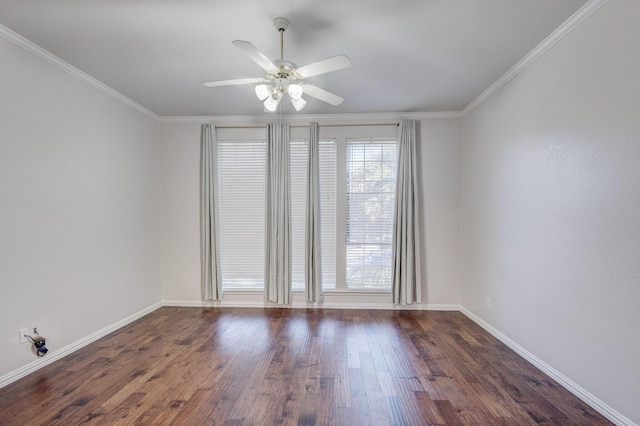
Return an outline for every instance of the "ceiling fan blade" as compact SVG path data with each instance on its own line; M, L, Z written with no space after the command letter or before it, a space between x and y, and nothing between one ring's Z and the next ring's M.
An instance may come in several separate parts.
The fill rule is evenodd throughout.
M256 83L260 83L269 82L269 80L262 78L247 78L243 79L237 79L229 80L215 81L207 82L203 83L204 86L209 87L216 87L221 86L236 85Z
M231 43L243 52L248 56L262 68L269 73L273 73L278 71L278 67L267 57L251 43L246 41L236 40Z
M301 85L304 93L310 96L330 104L334 106L340 105L344 100L343 98L318 87L307 83L300 83L300 87Z
M351 59L346 56L341 54L336 56L300 67L296 71L302 78L306 78L330 72L349 67L351 66Z

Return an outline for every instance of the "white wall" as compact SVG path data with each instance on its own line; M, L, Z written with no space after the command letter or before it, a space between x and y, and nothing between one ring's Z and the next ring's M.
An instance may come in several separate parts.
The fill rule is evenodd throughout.
M636 359L640 349L638 302L640 298L640 229L637 218L640 205L640 140L639 31L640 5L636 0L615 0L607 4L500 91L463 119L421 119L418 152L422 185L424 304L430 306L463 306L613 408L640 424L640 370ZM0 260L0 377L34 360L28 345L18 345L18 328L38 326L55 351L162 300L200 304L198 180L200 124L189 123L157 123L0 38ZM327 296L329 303L388 305L387 297L336 295ZM262 301L260 292L230 294L225 299L236 304Z
M159 169L156 139L158 123L5 40L0 39L0 226L0 377L36 360L27 344L19 345L18 329L37 326L48 341L50 354L161 300L160 271Z
M423 304L433 306L459 306L459 236L460 146L462 132L461 119L422 119L418 134L420 140L418 148L419 165L423 188L421 200L424 230L422 237L423 253ZM163 260L163 300L195 304L200 303L199 186L200 125L187 123L163 123L161 127L161 152L163 201L163 240L162 244ZM375 295L359 293L355 295L340 293L325 295L325 305L392 307L390 295ZM243 304L262 304L263 296L257 292L245 292L238 294L225 294L226 303ZM294 303L303 303L304 296L294 294ZM358 127L343 128L340 132L357 132ZM334 128L326 128L326 132L339 131ZM251 129L248 134L254 135L257 130Z
M461 179L461 152L462 128L460 119L423 119L418 134L420 142L418 146L418 165L422 191L420 203L423 214L421 220L423 231L421 237L421 247L423 259L422 265L423 281L423 300L426 293L426 298L423 303L435 305L460 305L459 248L460 191Z
M200 124L191 124L170 123L172 124L161 124L160 139L160 158L162 179L162 295L164 300L181 300L198 301L202 299L200 287L200 223L199 200L200 144Z
M463 306L618 412L640 424L640 308L640 83L640 3L636 0L611 0L528 68L464 119L462 159L461 280ZM491 297L491 308L485 306L485 297Z

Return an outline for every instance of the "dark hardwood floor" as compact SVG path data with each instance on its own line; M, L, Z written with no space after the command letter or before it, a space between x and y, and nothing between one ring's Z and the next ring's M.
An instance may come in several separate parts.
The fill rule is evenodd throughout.
M486 425L602 425L611 423L461 314L456 312L210 308L177 308L165 307L0 390L0 425L159 424L194 425Z

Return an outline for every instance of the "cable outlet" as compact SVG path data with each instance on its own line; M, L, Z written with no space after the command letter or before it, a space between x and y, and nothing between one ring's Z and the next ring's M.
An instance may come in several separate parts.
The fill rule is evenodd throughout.
M29 335L29 328L23 328L19 330L20 344L28 343L29 341L26 336L27 335Z
M486 297L485 302L485 304L487 308L491 308L491 299L490 297Z

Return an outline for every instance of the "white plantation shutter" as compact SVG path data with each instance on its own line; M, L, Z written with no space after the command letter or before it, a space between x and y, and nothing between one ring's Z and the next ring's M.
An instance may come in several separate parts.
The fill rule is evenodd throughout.
M347 140L346 220L346 287L364 289L390 289L392 274L392 236L394 212L396 169L396 142L375 140Z
M264 288L264 279L265 207L265 152L266 146L264 141L218 141L218 149L219 193L220 253L222 280L223 288Z
M319 148L320 196L321 209L320 213L321 229L322 283L325 289L335 288L336 284L336 154L336 143L332 140L327 141L320 141ZM290 147L290 178L291 224L292 268L292 284L294 290L304 290L305 274L305 240L306 178L307 169L308 141L292 141Z

